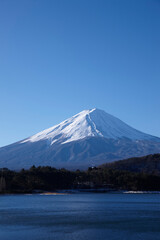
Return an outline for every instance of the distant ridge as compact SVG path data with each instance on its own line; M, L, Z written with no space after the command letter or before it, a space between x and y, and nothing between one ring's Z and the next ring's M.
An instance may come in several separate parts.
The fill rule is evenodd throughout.
M85 110L62 122L61 123L16 143L0 148L0 167L7 167L12 169L27 168L33 165L37 166L41 165L44 166L49 165L57 168L78 169L76 168L84 169L90 166L99 165L104 163L135 156L141 156L160 152L160 138L141 132L131 127L115 117L99 109L94 108L89 110Z
M117 161L110 163L105 164L100 167L101 168L110 168L116 170L123 170L133 172L137 172L149 174L156 175L160 175L160 154L152 154L146 156L133 158L122 160Z

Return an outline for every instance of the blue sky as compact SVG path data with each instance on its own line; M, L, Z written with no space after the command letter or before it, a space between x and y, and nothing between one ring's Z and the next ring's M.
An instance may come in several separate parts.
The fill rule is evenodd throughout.
M160 0L154 0L72 0L0 0L0 7L0 132L0 147L32 135L61 121L85 109L97 107L119 118L130 125L140 130L160 137L160 36Z

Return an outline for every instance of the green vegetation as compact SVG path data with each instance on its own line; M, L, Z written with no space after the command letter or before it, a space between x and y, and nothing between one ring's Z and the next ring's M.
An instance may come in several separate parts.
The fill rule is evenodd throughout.
M110 168L116 170L123 170L127 171L132 172L146 173L147 174L160 176L160 154L152 154L147 156L131 158L123 160L117 161L110 163L105 164L102 166L100 167L105 168Z
M52 191L66 189L100 189L113 190L154 191L160 191L160 154L155 154L142 157L129 159L106 164L100 167L96 168L90 168L86 171L70 171L63 169L56 169L52 167L40 167L42 166L37 167L33 166L28 170L23 169L18 172L14 171L4 168L0 170L0 193L28 193L35 192Z
M4 187L1 186L1 193L29 193L39 191L53 191L63 189L88 189L92 188L97 189L103 188L113 190L131 190L156 191L160 191L160 176L145 174L147 173L138 173L126 171L107 168L90 168L86 171L70 171L63 169L58 170L54 168L48 167L38 167L33 166L28 170L23 169L19 172L13 171L7 169L3 169L0 174Z

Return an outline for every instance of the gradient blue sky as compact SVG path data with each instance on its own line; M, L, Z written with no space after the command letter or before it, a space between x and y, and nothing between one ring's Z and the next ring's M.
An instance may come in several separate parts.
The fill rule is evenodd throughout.
M65 119L83 110L96 107L116 116L130 125L140 130L160 137L160 0L154 0L30 0L0 0L0 147L22 139L60 122Z

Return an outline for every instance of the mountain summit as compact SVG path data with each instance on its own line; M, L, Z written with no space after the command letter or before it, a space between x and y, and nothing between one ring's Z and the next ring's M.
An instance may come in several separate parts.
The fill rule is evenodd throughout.
M0 167L7 167L13 169L28 168L34 164L35 166L44 165L54 166L60 168L65 167L69 169L83 168L125 158L145 155L160 152L160 138L155 137L141 132L129 126L117 118L105 112L105 111L94 108L90 110L85 110L64 121L59 124L34 135L21 141L2 148L0 148Z
M46 140L50 141L50 144L54 144L56 142L66 143L79 140L88 137L102 137L110 139L127 138L134 140L145 140L143 139L150 140L154 138L154 137L136 130L123 122L117 118L105 112L105 111L94 108L90 110L85 110L64 121L57 125L56 125L22 141L22 143L27 142L36 142L42 140Z

